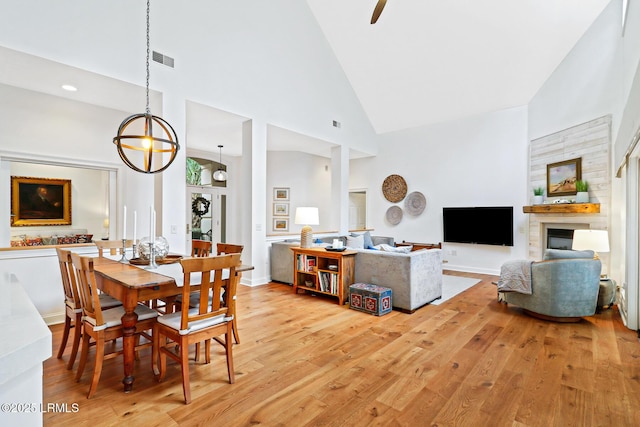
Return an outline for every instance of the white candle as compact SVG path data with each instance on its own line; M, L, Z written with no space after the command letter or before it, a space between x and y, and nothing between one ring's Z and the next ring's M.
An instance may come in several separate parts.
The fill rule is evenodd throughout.
M152 227L151 241L155 246L155 240L156 222L156 214L155 210L153 210L152 219Z
M136 239L137 231L136 233L137 223L137 211L134 210L133 223L133 243L136 244Z
M150 217L149 215L150 221L149 236L149 240L152 241L153 227L153 210L151 206L150 207Z
M123 220L123 233L122 238L123 240L126 239L126 227L127 213L127 209L126 205L124 205Z

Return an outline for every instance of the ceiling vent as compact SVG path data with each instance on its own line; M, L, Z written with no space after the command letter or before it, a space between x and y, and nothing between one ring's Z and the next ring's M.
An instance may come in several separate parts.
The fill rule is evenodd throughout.
M160 63L169 67L174 68L174 59L168 56L167 56L155 51L152 52L152 57L153 61Z

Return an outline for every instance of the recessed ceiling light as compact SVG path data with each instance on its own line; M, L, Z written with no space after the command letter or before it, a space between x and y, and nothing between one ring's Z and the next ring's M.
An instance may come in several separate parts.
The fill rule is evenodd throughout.
M61 85L63 86L61 87L65 90L74 92L78 90L76 87L68 84Z

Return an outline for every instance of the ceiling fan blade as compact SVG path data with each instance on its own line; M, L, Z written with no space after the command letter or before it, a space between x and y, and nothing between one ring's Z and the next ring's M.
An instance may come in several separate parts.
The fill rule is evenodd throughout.
M386 4L386 0L378 0L378 2L375 7L371 20L371 24L375 24L380 16Z

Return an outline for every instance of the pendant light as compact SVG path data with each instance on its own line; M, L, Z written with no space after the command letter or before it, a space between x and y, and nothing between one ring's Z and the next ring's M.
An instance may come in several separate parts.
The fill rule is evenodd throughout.
M120 157L127 166L138 172L149 174L161 172L168 168L175 159L179 148L178 138L172 126L162 118L151 114L149 103L149 65L150 43L149 31L150 25L150 0L147 0L146 23L146 113L135 114L128 117L120 124L117 136L112 139L117 146L117 150ZM128 128L131 133L127 133ZM153 157L157 153L157 158Z
M218 145L218 146L220 150L220 155L219 159L220 159L218 168L213 174L213 178L215 181L222 182L227 180L227 173L226 171L222 169L221 156L221 150L223 146L224 145Z

